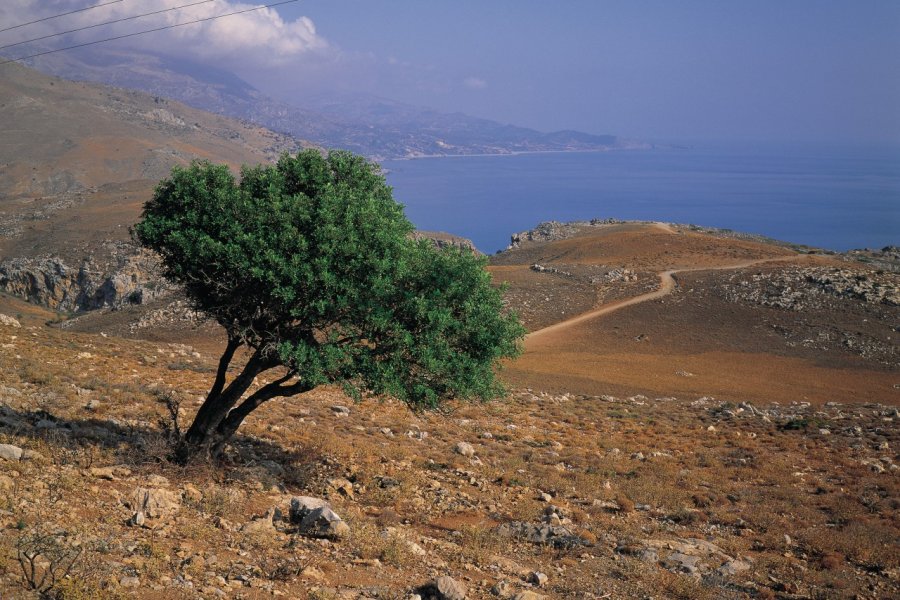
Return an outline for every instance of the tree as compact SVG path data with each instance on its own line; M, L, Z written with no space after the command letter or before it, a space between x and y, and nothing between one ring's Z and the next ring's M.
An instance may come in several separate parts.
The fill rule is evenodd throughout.
M239 183L226 166L197 161L186 168L176 167L157 187L134 231L139 242L160 254L164 277L181 285L194 306L218 322L228 335L212 386L182 442L182 461L202 451L218 455L247 415L271 398L298 395L326 383L340 383L355 399L364 394L391 395L417 407L436 407L444 398L489 399L503 392L494 370L502 359L517 355L524 330L515 315L503 310L500 291L491 286L484 259L467 250L437 249L427 241L414 242L410 236L413 229L376 166L348 152L335 151L325 156L312 149L293 156L284 154L275 165L242 168ZM240 349L246 350L247 360L229 382L228 369ZM270 381L252 390L255 377L274 368Z

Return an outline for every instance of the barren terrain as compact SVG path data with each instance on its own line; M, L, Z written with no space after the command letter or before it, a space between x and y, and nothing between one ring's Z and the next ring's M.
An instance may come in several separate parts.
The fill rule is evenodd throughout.
M838 257L800 253L786 246L659 225L630 223L577 227L557 240L528 241L490 260L496 281L508 281L507 300L531 329L523 356L505 367L510 395L486 404L450 403L443 412L415 413L386 397L354 404L336 389L319 389L289 401L273 400L248 419L222 465L175 466L166 460L173 408L184 427L211 382L222 341L214 328L164 302L93 313L54 325L61 315L3 296L0 301L0 443L22 451L0 461L0 589L4 598L33 598L28 583L50 571L60 578L49 592L59 597L410 598L444 575L466 588L466 598L890 598L900 596L898 423L897 274ZM325 498L350 529L339 536L317 536L291 515L292 497ZM35 577L22 573L34 555Z

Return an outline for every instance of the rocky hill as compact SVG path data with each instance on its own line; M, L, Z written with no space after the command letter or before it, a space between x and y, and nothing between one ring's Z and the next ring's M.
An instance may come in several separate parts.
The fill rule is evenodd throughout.
M148 94L59 79L13 64L6 64L0 79L0 127L4 132L4 143L0 145L0 289L60 310L73 311L138 302L154 297L164 286L152 275L153 258L140 253L130 242L128 227L135 221L157 182L176 165L185 165L197 158L228 163L234 167L273 160L279 153L311 145L248 123L195 110L185 105Z

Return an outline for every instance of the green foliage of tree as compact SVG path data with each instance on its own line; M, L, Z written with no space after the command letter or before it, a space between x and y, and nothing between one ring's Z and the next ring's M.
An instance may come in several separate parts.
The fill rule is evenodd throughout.
M274 165L243 168L238 182L226 166L200 162L176 169L158 185L134 230L138 240L161 255L165 278L182 285L193 304L224 327L229 337L213 384L184 440L183 459L202 449L218 454L248 414L273 397L297 395L326 383L341 383L354 398L366 394L391 395L417 407L432 408L446 398L487 399L503 392L494 372L501 359L517 355L524 331L516 316L503 310L500 291L491 286L484 259L469 251L452 248L438 249L428 241L412 241L412 228L376 165L348 152L336 151L324 156L314 149L284 156ZM240 372L228 382L227 369L242 346L250 355ZM254 377L270 369L278 369L275 379L251 391Z

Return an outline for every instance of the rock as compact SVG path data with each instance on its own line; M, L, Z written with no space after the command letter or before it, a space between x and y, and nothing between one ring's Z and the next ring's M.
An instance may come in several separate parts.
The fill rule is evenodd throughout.
M16 328L20 328L21 326L20 322L16 319L7 315L0 313L0 325Z
M540 587L544 586L548 580L548 576L542 572L537 571L533 571L528 575L527 582Z
M348 536L350 532L349 526L329 507L322 507L312 511L304 517L299 526L299 531L304 534L309 536L333 539L340 539Z
M470 443L466 442L458 442L455 447L454 450L456 453L466 457L471 457L475 455L475 449Z
M0 491L12 491L15 487L15 481L13 478L6 475L0 475Z
M461 583L448 576L441 576L417 590L422 595L425 600L431 599L438 600L465 600L467 592L466 587Z
M674 552L661 562L662 566L674 572L681 572L689 574L698 574L700 557L687 555L677 551Z
M747 571L751 568L751 564L745 561L737 559L730 560L717 569L718 574L726 577L733 576L739 573Z
M350 408L342 405L335 405L330 408L335 414L335 416L342 417L348 417L350 414Z
M273 508L267 511L262 517L252 520L244 524L241 528L242 532L253 535L270 535L276 533L273 521L275 514L275 509Z
M547 524L536 525L522 522L511 522L499 526L496 530L498 535L508 538L521 539L534 543L551 545L557 548L569 548L586 545L586 541L563 526L554 526Z
M545 600L545 596L529 590L528 590L517 593L513 598L513 600Z
M131 508L135 511L135 518L139 512L146 519L157 519L162 520L168 518L180 508L180 497L171 491L163 489L137 487L132 494Z
M328 480L328 485L342 495L350 499L354 499L354 493L353 484L348 480L344 478L336 478Z
M510 592L510 586L508 582L504 580L500 580L494 584L491 588L491 593L496 596L505 597L509 596Z
M71 267L58 257L30 258L11 259L0 262L0 290L10 294L54 309L73 312L108 307L114 308L142 303L166 293L171 287L158 276L158 259L153 252L138 249L127 242L116 243L115 252L119 258L114 265L105 266L88 259L79 268Z
M291 523L298 524L310 513L314 510L324 507L330 507L330 505L326 500L312 497L302 496L300 497L293 497L290 502L289 519Z
M464 250L472 252L476 254L481 254L477 249L471 240L450 234L445 232L417 230L412 233L412 238L417 241L422 239L429 240L436 248L441 249L448 247L458 248Z
M10 461L18 461L21 459L23 452L22 448L8 444L0 444L0 459L4 459Z
M140 578L133 576L127 576L120 579L119 584L122 587L131 589L140 587Z

